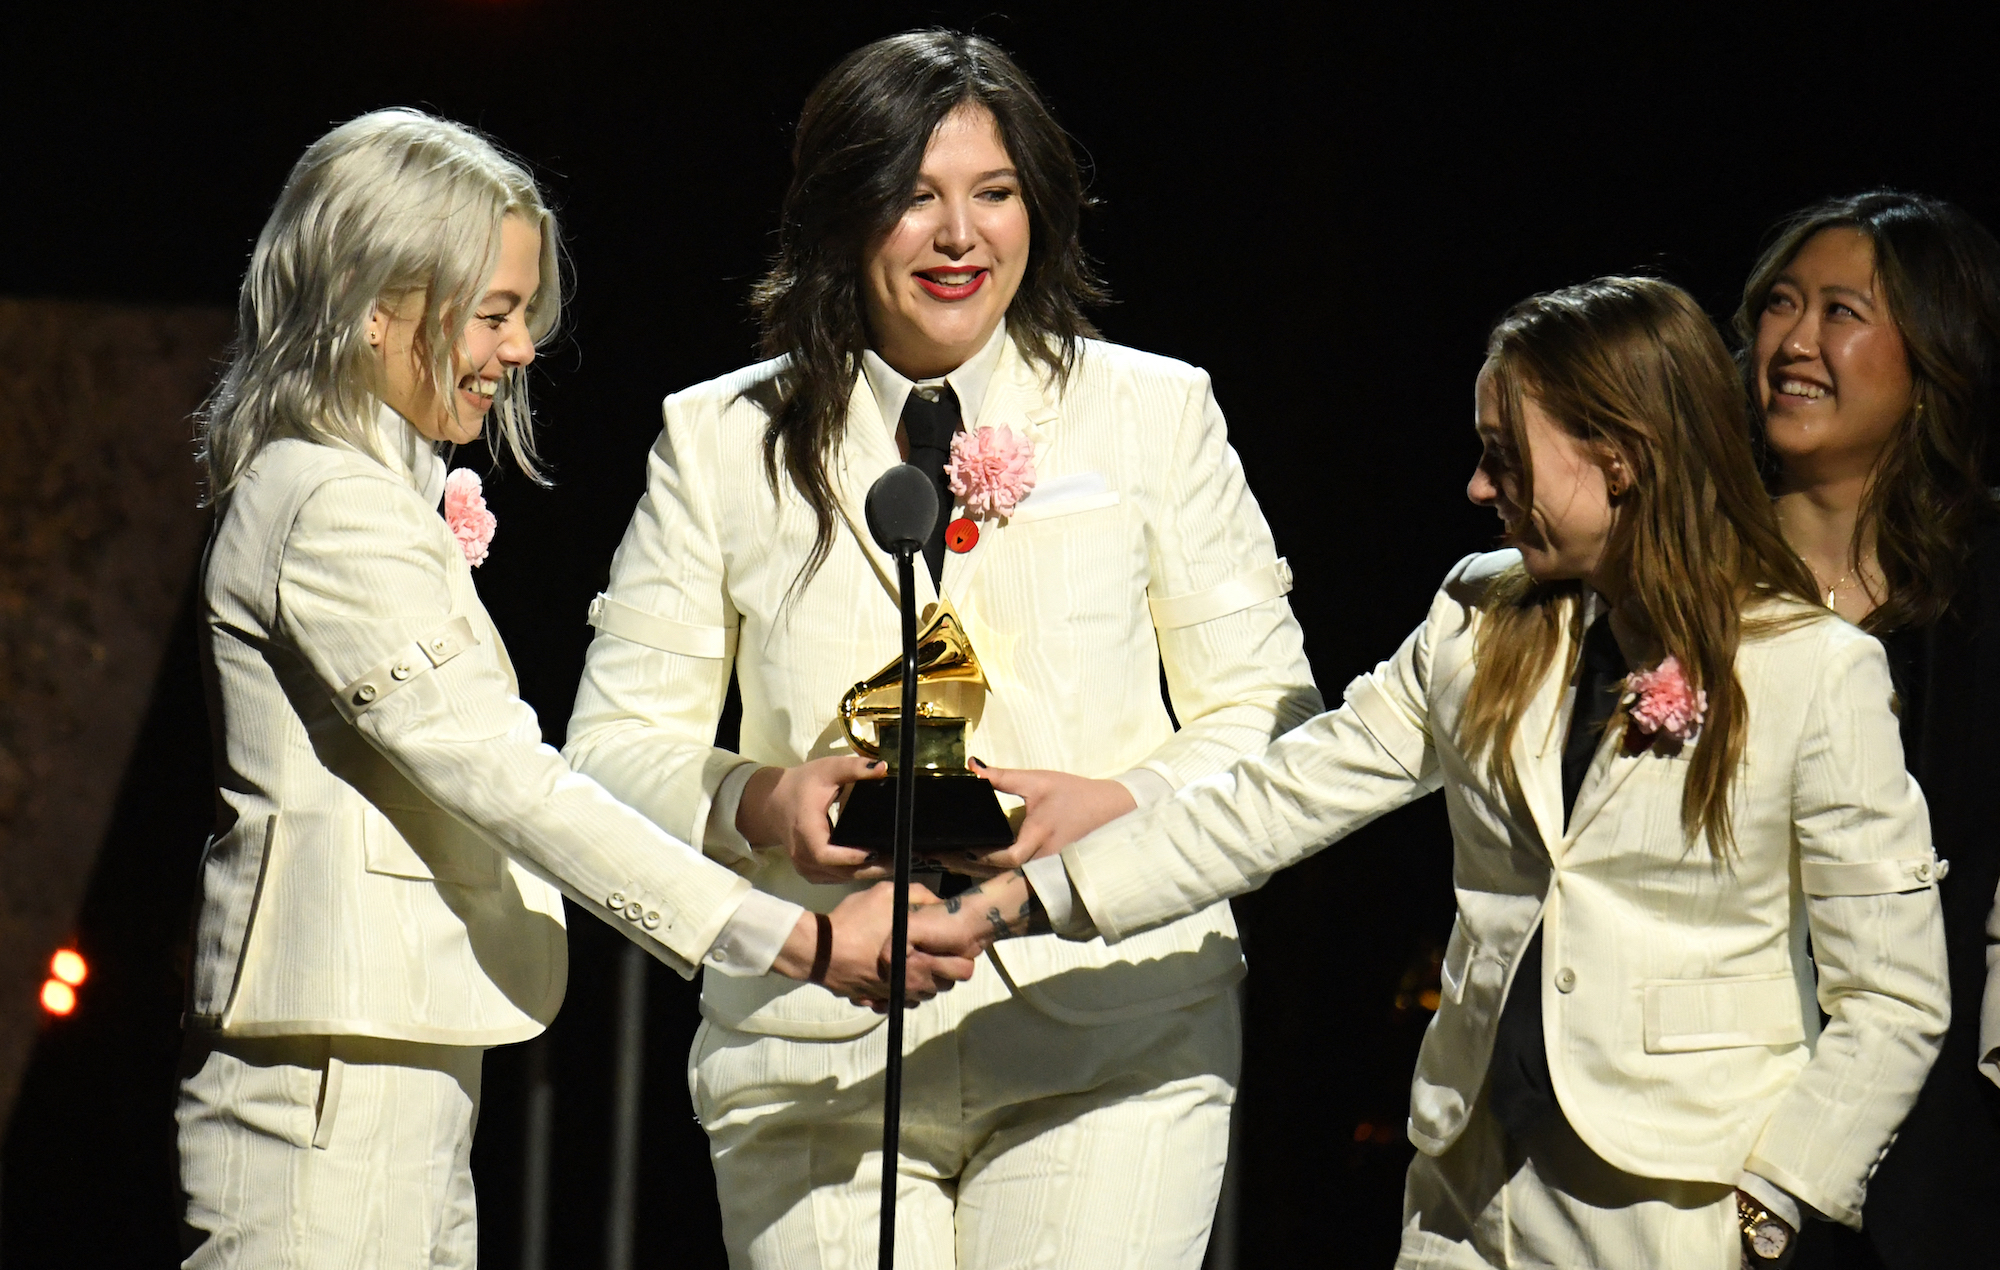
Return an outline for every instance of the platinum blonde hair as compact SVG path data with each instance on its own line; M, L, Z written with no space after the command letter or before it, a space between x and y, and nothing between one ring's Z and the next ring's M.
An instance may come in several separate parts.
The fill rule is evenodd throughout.
M541 232L539 287L525 317L538 346L556 330L563 305L556 221L524 166L465 126L409 109L387 109L352 119L316 141L297 162L256 244L240 291L237 335L227 370L199 416L199 460L206 469L205 505L225 497L265 443L282 435L350 447L382 459L374 441L381 378L379 358L364 334L374 307L421 299L423 307L413 347L441 396L450 401L454 347L498 265L503 217L520 215ZM497 455L503 445L526 476L541 482L524 373L508 372L486 417L486 440Z

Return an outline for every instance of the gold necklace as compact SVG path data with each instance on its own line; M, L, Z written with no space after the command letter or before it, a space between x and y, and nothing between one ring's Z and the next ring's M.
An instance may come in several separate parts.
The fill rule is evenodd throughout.
M1836 594L1842 585L1854 580L1861 566L1857 563L1841 576L1830 586L1826 587L1825 606L1831 610L1835 608ZM1812 574L1816 584L1825 585L1822 577L1808 561L1808 571Z

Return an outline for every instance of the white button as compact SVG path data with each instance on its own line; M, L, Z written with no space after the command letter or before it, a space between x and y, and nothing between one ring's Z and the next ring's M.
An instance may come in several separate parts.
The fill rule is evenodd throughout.
M413 675L414 671L408 663L398 663L391 671L391 676L398 681L406 681Z
M1949 859L1938 859L1935 864L1934 877L1941 882L1948 876L1951 866Z
M1914 873L1917 880L1926 882L1930 880L1932 872L1932 865L1927 861L1922 861L1915 866Z
M642 918L644 911L643 906L634 900L625 907L624 914L627 920L638 921Z
M655 929L660 925L661 919L660 914L656 911L647 911L644 916L643 921L644 926L649 930Z
M363 683L355 692L355 699L357 703L366 703L371 702L378 696L378 689L372 684Z
M708 959L712 962L719 965L723 963L726 959L725 953L719 949L711 952Z
M1574 989L1576 982L1576 975L1570 967L1563 967L1557 971L1554 982L1560 992L1569 993Z
M441 654L447 649L447 641L441 637L433 640L430 646L432 651Z
M622 892L614 891L607 898L607 906L614 910L621 910L625 906L626 900Z

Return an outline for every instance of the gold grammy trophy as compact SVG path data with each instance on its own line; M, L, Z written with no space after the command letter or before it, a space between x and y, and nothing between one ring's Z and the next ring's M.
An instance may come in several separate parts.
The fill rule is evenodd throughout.
M918 700L916 718L914 852L920 855L956 855L968 850L1001 848L1012 844L1014 835L990 783L966 767L965 718L942 713L934 702ZM842 727L855 753L886 761L890 778L896 775L900 745L900 703L903 663L900 657L848 690L840 705ZM988 686L962 622L947 599L935 605L917 636L917 687L963 682L984 689ZM895 785L892 778L855 782L831 834L832 844L887 851L893 846ZM859 724L872 725L877 736L872 743L856 731Z

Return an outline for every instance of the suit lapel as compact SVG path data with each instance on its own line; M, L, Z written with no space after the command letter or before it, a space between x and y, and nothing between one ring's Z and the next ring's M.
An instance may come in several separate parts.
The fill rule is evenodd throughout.
M1581 785L1564 840L1565 847L1576 839L1637 768L1645 754L1626 754L1622 746L1623 729L1615 729L1603 738Z
M976 421L967 421L968 428L1005 426L1033 442L1036 468L1041 472L1060 416L1034 367L1021 354L1011 338L1006 341ZM973 578L1006 531L1007 521L989 518L980 522L978 543L964 554L947 550L942 571L942 591L958 603L968 595ZM947 516L953 518L963 515L963 506L955 501Z
M1563 820L1561 760L1564 737L1557 725L1575 651L1566 623L1564 634L1539 689L1530 700L1518 724L1513 743L1514 762L1524 800L1550 859L1557 859L1563 842Z
M864 375L856 373L837 459L836 497L842 516L892 603L899 603L895 559L875 543L867 525L865 509L869 487L888 469L902 462L887 424ZM920 566L916 570L918 612L937 598L927 568Z

